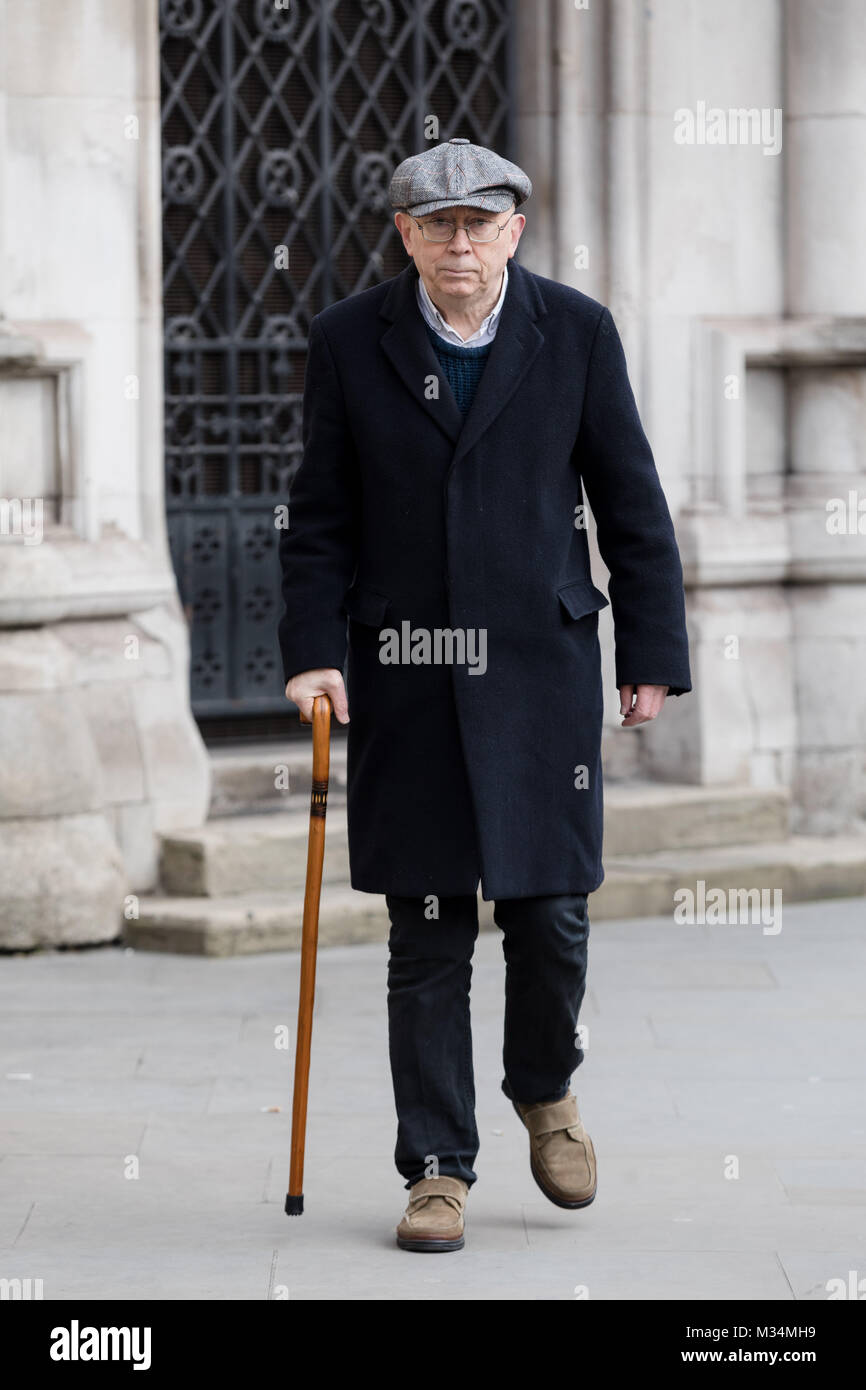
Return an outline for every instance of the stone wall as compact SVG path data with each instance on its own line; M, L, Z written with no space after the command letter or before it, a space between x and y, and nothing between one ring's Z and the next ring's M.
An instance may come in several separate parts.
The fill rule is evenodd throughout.
M187 631L167 550L162 487L162 400L158 39L156 0L0 0L0 537L0 948L106 941L119 935L130 896L156 886L158 832L199 824L207 813L210 785L208 758L189 710Z
M866 116L866 12L859 0L734 0L722 7L686 0L648 6L631 1L517 0L517 156L534 178L521 261L609 303L624 340L632 382L676 523L686 572L695 689L644 730L621 732L613 692L612 613L600 614L606 693L606 768L612 775L793 789L796 828L827 833L865 825L866 747L859 694L866 672L866 524L858 507L866 495L866 268L862 253ZM118 933L127 896L155 885L157 833L200 824L209 806L209 764L188 708L187 631L167 550L162 473L158 0L0 0L0 787L0 947L109 940ZM781 147L766 155L761 143L678 142L675 113L706 108L783 113ZM832 499L848 502L848 528L827 529Z
M579 6L568 0L520 2L518 157L536 181L520 252L524 263L609 303L624 340L632 382L677 528L685 568L694 690L667 704L662 720L624 737L613 691L612 614L601 614L607 704L605 746L608 772L681 781L792 788L796 829L825 833L866 826L866 740L856 695L866 676L866 267L861 247L866 189L866 11L859 0L735 0L721 7L683 0L648 7L629 0ZM729 122L728 138L711 144L699 116L709 110L758 112L764 126ZM843 534L828 532L828 505L851 496L863 510ZM694 117L691 140L674 137L686 111ZM596 551L597 581L604 588L606 572Z

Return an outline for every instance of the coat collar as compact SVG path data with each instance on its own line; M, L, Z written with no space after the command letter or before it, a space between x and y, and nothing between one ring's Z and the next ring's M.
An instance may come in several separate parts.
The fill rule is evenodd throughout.
M424 411L455 445L453 464L479 441L515 392L545 340L534 321L547 313L543 298L534 277L512 258L508 264L508 285L494 341L471 406L464 420L431 343L416 299L417 268L412 260L392 281L379 313L391 323L382 334L381 345L408 390ZM426 381L432 374L441 381L438 401L426 397Z

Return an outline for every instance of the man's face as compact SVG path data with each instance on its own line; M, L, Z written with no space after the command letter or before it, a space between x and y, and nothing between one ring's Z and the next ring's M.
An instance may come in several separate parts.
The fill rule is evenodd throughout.
M463 206L445 208L416 220L407 214L396 212L395 221L407 252L413 259L434 301L436 294L453 299L466 299L484 293L485 287L498 286L505 263L514 255L526 219L522 214L514 213L513 208L497 215L481 209ZM482 224L495 224L503 228L492 242L471 241L464 228L474 229ZM439 226L443 233L456 223L458 229L449 241L439 243L428 241L422 234L418 222L428 228Z

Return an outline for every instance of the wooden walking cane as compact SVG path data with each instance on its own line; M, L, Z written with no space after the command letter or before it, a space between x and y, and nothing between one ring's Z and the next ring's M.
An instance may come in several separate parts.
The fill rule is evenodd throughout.
M284 1211L290 1216L303 1214L303 1176L307 1104L315 982L320 898L323 870L326 813L329 773L329 749L331 702L327 694L315 697L313 708L313 760L309 834L302 935L299 1002L293 1101L290 1176Z

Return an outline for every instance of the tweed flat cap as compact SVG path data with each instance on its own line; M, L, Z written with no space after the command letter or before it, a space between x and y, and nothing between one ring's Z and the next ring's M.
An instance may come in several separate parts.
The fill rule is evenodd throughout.
M455 138L409 157L399 164L392 177L389 188L389 197L392 207L418 217L447 207L470 206L493 212L506 211L513 203L518 206L528 199L532 190L531 181L522 169L485 147L473 144L466 138Z

